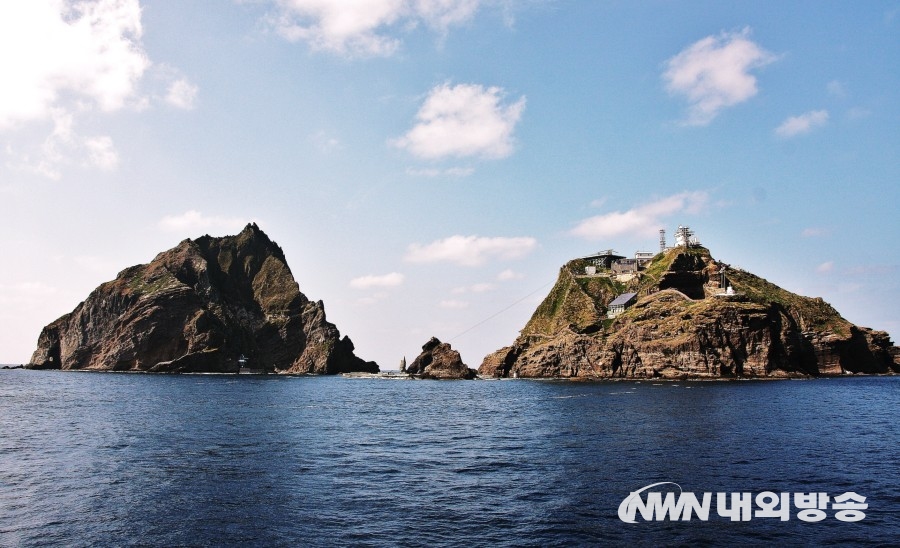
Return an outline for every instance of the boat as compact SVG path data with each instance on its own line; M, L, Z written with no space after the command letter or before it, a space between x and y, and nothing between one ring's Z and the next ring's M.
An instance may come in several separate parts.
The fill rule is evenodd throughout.
M265 372L263 369L255 368L250 365L250 361L246 356L242 354L238 360L239 367L238 374L264 374Z

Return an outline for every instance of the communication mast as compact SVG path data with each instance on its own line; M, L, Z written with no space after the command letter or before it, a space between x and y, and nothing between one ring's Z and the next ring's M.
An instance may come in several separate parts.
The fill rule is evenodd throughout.
M661 253L665 252L666 248L665 230L660 228L659 233L659 237L660 253Z

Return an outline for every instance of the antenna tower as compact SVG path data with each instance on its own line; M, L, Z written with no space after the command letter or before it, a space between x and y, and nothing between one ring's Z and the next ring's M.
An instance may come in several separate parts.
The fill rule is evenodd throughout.
M665 252L666 246L665 234L665 230L660 228L659 232L659 236L660 252Z

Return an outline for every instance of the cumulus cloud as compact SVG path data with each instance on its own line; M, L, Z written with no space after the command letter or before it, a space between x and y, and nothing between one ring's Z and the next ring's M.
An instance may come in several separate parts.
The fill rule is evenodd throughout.
M367 289L375 287L396 287L402 285L405 280L405 276L402 273L392 272L384 275L368 275L355 278L350 281L350 286L359 289Z
M477 157L495 159L503 158L512 154L514 147L513 133L525 106L525 96L510 104L503 104L504 90L498 87L486 87L475 84L459 84L454 86L443 84L432 88L416 116L417 124L403 136L392 141L392 145L405 149L419 158L434 160L449 157Z
M778 136L786 138L802 134L808 133L814 129L825 125L829 118L829 113L825 110L820 110L816 111L811 111L798 116L793 116L788 118L774 130Z
M199 88L183 77L174 81L169 85L165 99L167 103L177 108L187 110L191 110L195 108L195 104Z
M53 129L40 146L37 154L33 157L28 154L19 154L8 145L7 154L14 160L7 162L7 167L14 170L33 173L52 179L61 179L63 166L75 165L86 168L95 168L105 171L113 171L118 165L119 159L117 151L110 136L81 136L74 129L74 118L72 114L63 109L54 109L51 113Z
M815 269L819 273L827 273L832 271L834 267L834 263L832 261L828 261L821 264Z
M667 61L663 79L670 94L684 96L690 105L686 124L691 125L705 125L711 122L722 109L741 103L756 95L758 91L756 77L749 72L775 61L775 56L749 39L750 29L746 28L739 32L724 32L717 36L708 36L691 45Z
M251 220L235 217L210 216L196 210L190 210L180 215L166 216L158 222L158 227L165 231L182 233L193 232L212 232L235 233L241 230Z
M17 132L16 147L7 166L13 169L31 172L54 179L61 178L63 167L76 166L110 171L118 167L119 157L111 137L104 135L83 135L76 129L80 120L96 112L110 113L125 108L140 110L149 105L149 98L141 95L140 83L151 68L167 81L168 90L164 97L152 95L180 108L192 108L198 88L185 79L174 79L165 66L154 66L143 49L140 0L5 0L0 3L0 53L0 110L0 133ZM52 123L52 131L42 144L31 126L45 127Z
M269 19L269 24L283 37L290 41L305 41L311 48L349 56L390 56L400 48L401 40L390 34L397 29L411 29L423 24L443 35L451 27L471 20L484 0L357 0L353 1L315 0L273 0L277 10Z
M443 169L433 168L425 168L419 169L413 168L409 168L405 171L408 175L416 177L425 177L430 178L443 177L462 178L470 176L475 172L474 168L468 167L454 167Z
M455 235L444 239L438 240L426 245L415 243L410 245L405 258L407 262L420 263L449 262L464 266L479 266L492 259L509 260L524 257L537 247L537 241L530 237L487 237Z
M501 272L497 275L497 281L507 281L524 278L524 274L516 272L510 269L506 269Z
M664 219L678 213L694 214L704 210L709 198L708 193L701 191L683 192L648 203L623 212L618 211L601 215L594 216L583 220L569 232L573 235L588 239L600 239L623 234L633 234L646 237L656 234L658 230L664 226Z
M118 165L119 160L118 154L111 138L107 136L99 136L85 139L84 144L87 154L86 165L96 167L104 171L113 171Z
M142 32L139 0L102 0L77 2L53 0L8 0L0 3L0 50L8 53L0 56L0 74L4 83L0 88L0 129L9 128L25 122L50 118L52 111L76 100L82 108L86 105L108 111L119 109L134 95L137 82L151 63L139 44Z

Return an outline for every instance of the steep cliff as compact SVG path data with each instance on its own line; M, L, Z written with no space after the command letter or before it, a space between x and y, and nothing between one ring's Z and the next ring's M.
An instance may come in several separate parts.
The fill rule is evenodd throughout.
M102 284L72 311L44 328L28 368L171 372L237 372L241 355L248 357L250 366L270 372L331 374L355 371L378 372L378 365L355 357L353 343L326 319L322 301L313 302L300 292L280 248L254 224L248 225L239 235L217 238L206 236L182 241L177 247L156 256L149 264L130 267L120 272L115 280Z
M821 299L798 296L751 274L715 261L703 247L679 247L657 255L641 274L623 284L607 274L586 275L584 260L571 261L561 269L557 282L513 344L486 356L478 371L481 376L620 378L666 377L671 378L719 378L812 376L851 373L900 373L897 350L886 333L852 325ZM638 301L615 319L606 318L610 301L623 292L637 292ZM733 287L733 294L725 295L725 285Z

